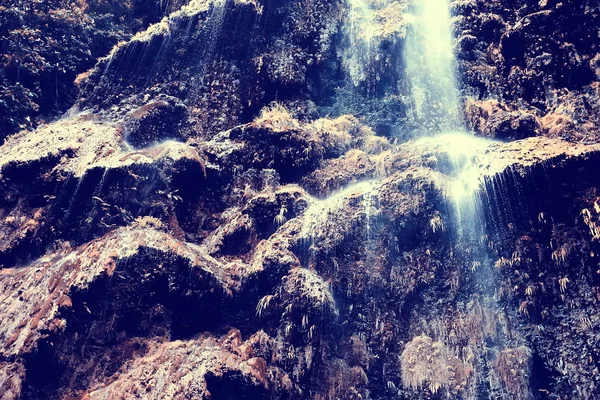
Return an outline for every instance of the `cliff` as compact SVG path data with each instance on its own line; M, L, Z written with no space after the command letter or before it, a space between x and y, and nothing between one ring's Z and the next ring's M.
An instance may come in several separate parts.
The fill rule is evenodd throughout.
M421 136L404 49L416 29L412 12L417 0L388 2L195 0L170 2L144 1L9 2L0 8L0 399L433 399L437 398L590 399L599 398L600 206L600 51L596 37L600 27L600 6L594 1L458 0L450 1L461 118L468 133L442 132Z

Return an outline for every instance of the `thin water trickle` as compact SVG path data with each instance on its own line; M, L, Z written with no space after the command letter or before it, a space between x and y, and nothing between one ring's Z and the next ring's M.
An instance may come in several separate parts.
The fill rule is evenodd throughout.
M370 220L374 213L376 205L378 182L373 180L356 183L322 200L315 200L305 212L300 237L307 240L312 241L322 233L323 228L327 223L332 221L332 217L337 216L341 216L341 213L347 212L345 208L351 198L356 198L359 203L359 207L364 211L367 220L366 225L367 232L370 232ZM334 223L339 220L334 218Z
M375 26L376 16L374 11L366 0L348 0L348 13L346 22L344 25L344 33L349 44L343 49L342 56L344 66L350 77L354 85L357 86L366 79L367 75L365 70L365 66L369 65L373 58L375 53L376 43L375 44L376 30Z

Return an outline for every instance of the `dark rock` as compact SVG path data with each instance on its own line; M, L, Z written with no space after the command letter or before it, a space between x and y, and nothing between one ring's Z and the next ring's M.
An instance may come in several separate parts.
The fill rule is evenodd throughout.
M134 111L127 116L124 121L125 140L135 148L144 148L170 139L184 141L184 133L189 115L188 109L182 102L175 98L167 96L163 96L150 102Z
M521 111L511 111L503 104L493 100L478 102L468 101L466 108L467 120L472 130L484 136L505 140L516 140L539 135L542 131L539 120L535 115Z
M24 2L17 0L6 0L0 7L0 55L2 59L0 63L0 145L6 136L24 129L30 129L45 121L54 119L66 111L77 99L76 77L92 67L98 58L105 56L118 41L126 40L134 33L159 20L165 12L169 12L181 6L184 1L174 1L163 7L142 0L132 1L112 1L108 6L106 2L95 0L65 3L60 1Z
M455 2L454 9L458 16L456 26L457 38L474 36L478 41L470 43L466 52L463 45L458 46L459 66L469 93L474 94L481 99L496 98L511 110L520 111L538 116L555 113L556 101L555 93L567 90L577 97L584 97L594 83L594 58L597 53L597 46L587 39L588 32L598 25L598 6L588 2L565 1L561 2L550 1L538 2L516 0L499 2ZM596 140L597 131L595 119L589 116L581 120L585 134L568 132L563 137L573 140ZM534 121L530 118L525 124L528 130L533 129ZM524 137L520 134L515 137Z
M335 119L322 118L311 123L303 123L292 117L289 111L280 105L276 104L268 108L265 108L254 122L236 127L220 134L202 146L206 153L233 168L274 169L284 183L293 182L315 170L324 159L338 157L351 148L361 146L370 152L385 148L387 141L372 137L373 133L353 118L344 115Z
M113 105L119 105L119 110L142 106L143 95L155 97L160 93L181 99L189 109L199 135L210 136L253 119L261 108L275 100L306 100L310 97L306 90L310 74L327 55L326 51L335 22L333 5L319 0L309 10L290 3L274 3L271 7L252 2L238 2L229 0L222 3L194 0L127 42L116 47L110 55L99 63L80 86L82 91L79 103L80 108L96 108L114 114Z
M598 2L567 0L454 0L452 8L465 120L476 135L446 134L405 141L419 128L409 113L413 101L402 57L406 35L411 34L411 1L375 4L367 14L336 1L203 1L148 2L142 1L32 2L0 6L0 97L0 125L32 127L70 106L75 99L73 79L119 40L124 40L77 81L80 92L76 107L62 120L8 137L0 150L0 397L9 399L180 398L314 399L551 398L598 399L598 320L600 232L600 86L597 81L599 45L589 37L598 28ZM351 41L343 25L354 18L372 19L368 47ZM359 61L350 75L347 61Z

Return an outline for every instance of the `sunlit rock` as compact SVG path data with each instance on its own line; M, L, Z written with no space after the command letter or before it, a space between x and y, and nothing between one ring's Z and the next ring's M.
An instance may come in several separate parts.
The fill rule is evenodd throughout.
M253 350L253 343L251 339L242 343L240 331L233 331L221 338L201 337L196 340L176 341L165 343L148 343L149 348L146 354L130 362L119 377L113 382L93 388L84 396L90 399L100 399L108 397L134 397L143 393L144 397L150 399L173 399L191 397L199 399L222 398L236 395L242 392L254 399L266 398L270 392L276 392L283 396L294 392L285 373L275 368L267 367L266 361L259 357L251 357Z

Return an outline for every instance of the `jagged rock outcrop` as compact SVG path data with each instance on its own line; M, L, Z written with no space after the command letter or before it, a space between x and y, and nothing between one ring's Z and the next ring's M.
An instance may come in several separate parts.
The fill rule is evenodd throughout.
M476 391L525 397L536 390L593 397L595 383L584 367L565 370L564 358L581 354L573 349L596 348L589 330L595 323L584 293L596 285L590 266L596 253L595 169L600 161L598 147L539 137L508 143L479 141L477 157L486 209L485 221L492 229L486 239L493 261L488 265L476 263L468 240L457 235L448 189L456 179L448 151L456 137L427 138L392 147L350 119L300 123L287 114L278 121L270 108L260 119L207 140L171 141L138 150L128 147L122 126L85 114L11 137L3 147L3 251L2 294L3 388L15 398L65 398L69 396L132 396L143 387L151 398L176 398L184 393L225 398L242 389L256 397L304 398L319 393L345 398L355 396L424 398L438 391L468 398ZM434 381L431 375L408 376L407 368L427 368L403 346L423 334L435 341L430 347L443 349L433 364L462 370ZM331 175L359 181L340 192ZM232 348L222 334L231 327L241 331ZM483 296L493 284L503 311ZM141 378L162 371L169 385ZM288 165L280 162L282 141L289 144ZM563 334L557 327L574 322L585 325ZM561 267L587 258L576 273ZM324 199L313 198L300 185L283 182L299 182ZM454 361L453 352L470 355L468 361ZM575 386L553 374L564 373L579 384ZM570 359L573 366L590 365L584 359ZM187 385L183 376L194 376L195 385ZM70 200L86 207L69 209ZM189 373L187 365L203 366ZM587 179L571 180L574 173ZM438 304L425 310L421 305Z
M458 15L455 23L457 53L461 72L466 84L467 94L477 99L497 98L502 106L509 114L498 118L516 121L510 114L526 113L531 118L547 120L542 124L542 133L558 136L553 124L549 120L558 118L568 121L568 125L561 129L559 136L567 139L597 141L599 96L596 72L598 48L596 41L588 40L589 32L596 31L600 20L600 10L594 1L508 1L494 2L475 0L453 1L454 12ZM477 123L471 123L471 127L477 131L489 132L498 137L506 137L506 132L502 126L491 120L482 127ZM525 137L540 134L538 125L531 121ZM468 120L473 118L467 108ZM492 118L494 113L485 119Z
M141 0L121 0L108 2L101 0L91 0L68 2L54 0L42 1L5 0L0 7L0 105L0 144L10 134L29 128L34 128L39 124L57 117L66 111L77 99L76 77L93 67L99 57L105 56L117 42L127 40L136 32L145 29L149 24L157 22L164 15L181 7L185 0L170 1L166 4Z
M593 399L600 396L598 372L600 272L600 148L597 142L598 44L586 38L598 27L598 6L590 1L454 0L452 6L466 121L478 137L450 134L405 141L413 134L401 51L414 22L408 15L415 2L403 1L371 5L371 13L335 1L175 1L158 10L148 2L87 2L0 6L0 17L11 19L0 31L1 55L17 48L32 57L56 57L42 68L2 58L1 86L25 87L24 95L0 98L0 139L21 126L38 128L8 136L0 148L0 397L8 399L183 399L430 399L434 398ZM362 20L374 21L366 42L351 48L342 24ZM73 103L74 76L105 56L77 82L79 92L74 109L56 123L40 123ZM55 108L35 109L50 96L44 85L54 70L59 99ZM348 61L365 61L363 70L348 72ZM128 3L133 21L119 21ZM21 32L28 33L7 47L5 41ZM14 81L15 70L24 71L20 84ZM78 51L95 42L91 55ZM14 28L21 21L34 27Z
M262 350L263 344L255 339L258 334L243 342L239 331L234 330L221 338L209 337L186 341L177 341L166 343L148 343L148 350L145 356L138 358L127 367L126 372L114 381L96 388L85 394L83 398L100 399L113 396L131 398L142 396L149 399L160 399L166 396L173 398L193 398L202 399L225 398L231 393L235 393L242 399L268 399L273 392L285 398L293 390L289 376L280 370L268 366L262 357L253 357L254 352Z
M202 201L200 192L211 192L207 179L218 185L219 179L210 173L201 154L194 148L185 144L171 141L138 151L128 150L121 126L101 121L93 116L86 115L39 128L33 135L24 133L11 137L3 147L4 151L0 164L3 191L2 202L2 239L0 264L29 261L31 257L43 254L50 246L62 241L80 244L116 227L126 225L139 216L152 215L169 225L177 236L185 235L177 221L177 214L184 211L189 204ZM180 186L187 179L206 183L179 189L171 187L171 182L177 181Z
M275 1L267 3L228 0L224 1L193 0L144 32L136 35L128 42L118 46L90 72L82 83L78 107L94 107L107 113L120 114L133 107L143 106L148 100L164 94L180 99L190 111L194 133L207 136L252 120L263 106L277 99L284 101L300 101L301 108L310 108L308 88L315 71L328 55L330 42L337 22L335 5L318 0L308 8L295 3Z

